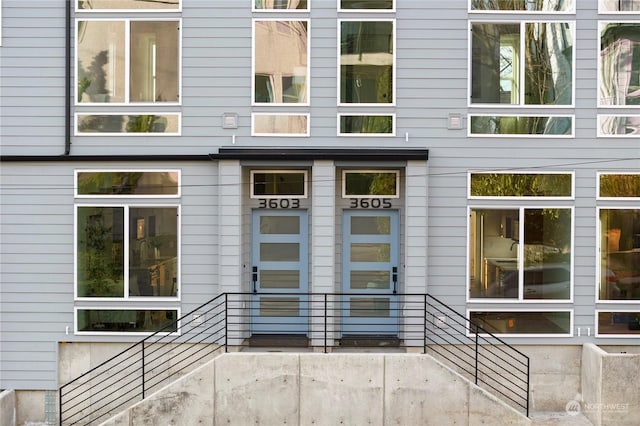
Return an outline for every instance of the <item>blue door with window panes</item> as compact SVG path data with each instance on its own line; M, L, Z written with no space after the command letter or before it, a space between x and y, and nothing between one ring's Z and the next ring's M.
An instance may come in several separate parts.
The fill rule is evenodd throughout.
M267 209L265 210L254 210L252 214L252 262L250 274L251 284L251 334L308 334L308 215L306 210L289 209L285 210Z
M397 336L399 328L399 314L398 289L399 234L398 211L392 210L345 210L343 215L342 260L342 289L344 294L341 301L342 336L368 335Z

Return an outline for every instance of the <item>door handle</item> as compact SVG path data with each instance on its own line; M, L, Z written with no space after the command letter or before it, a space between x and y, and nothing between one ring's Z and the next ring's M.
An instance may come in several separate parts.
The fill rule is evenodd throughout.
M258 268L255 266L253 266L252 269L252 290L255 295L257 292L257 288L258 272Z
M393 294L396 294L397 292L398 271L398 268L394 266L393 268L392 266L392 272L393 290Z

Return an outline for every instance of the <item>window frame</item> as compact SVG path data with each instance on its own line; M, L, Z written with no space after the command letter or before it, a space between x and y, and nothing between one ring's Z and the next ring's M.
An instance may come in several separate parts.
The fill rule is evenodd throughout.
M374 108L395 107L397 102L397 25L396 18L362 18L350 17L348 18L339 18L337 21L337 67L336 80L337 84L336 99L338 107L355 108L353 107L366 108ZM341 102L341 90L342 86L341 73L341 51L342 33L341 31L343 22L391 22L392 26L393 49L392 58L393 63L391 68L392 76L392 90L391 92L392 98L391 102L385 103L345 103Z
M341 173L341 199L400 199L400 169L364 169L344 168ZM346 194L346 176L350 173L356 174L371 173L369 174L382 173L395 174L396 180L395 185L396 195L371 195L367 194L361 195L352 195Z
M75 0L75 13L178 13L182 12L182 0L178 0L178 7L174 9L155 9L151 8L147 9L142 8L120 9L83 9L79 7L79 1Z
M84 203L74 203L74 235L74 245L73 249L74 255L74 302L92 302L96 304L111 302L139 303L180 302L182 290L181 237L181 204L140 203L135 201L136 197L131 197L133 201L120 203L94 203L88 202ZM129 242L130 229L129 224L131 208L175 208L177 213L176 226L176 296L129 296L129 286ZM123 208L123 276L123 297L87 297L78 295L78 258L79 254L78 239L78 210L83 207L96 208ZM105 309L113 309L113 307L105 307Z
M310 113L300 113L278 112L251 112L251 136L262 137L310 137ZM259 116L299 116L306 117L306 128L305 133L272 133L256 132L255 118Z
M337 136L350 137L396 137L396 113L385 113L381 112L369 113L363 113L353 112L349 113L345 112L339 112L337 115ZM392 125L392 131L389 133L345 133L341 132L341 118L345 116L361 116L365 117L372 116L378 116L391 117Z
M181 169L74 169L74 198L79 199L109 199L113 200L132 199L180 199L182 194L182 173ZM150 194L78 194L78 178L80 173L136 173L134 172L153 173L177 173L177 193L175 194L158 195Z
M515 170L506 172L497 170L469 170L467 174L467 200L506 200L529 201L565 201L575 201L575 171L550 171L528 170ZM555 175L571 175L571 195L567 196L477 196L471 195L471 176L474 174L495 174L510 175L525 174L523 175L533 174L546 175L544 174Z
M618 339L636 339L640 338L640 334L636 333L622 334L604 333L600 333L599 320L599 314L602 313L635 313L640 314L640 310L635 307L632 309L607 309L599 308L595 310L595 337L600 338L609 339L613 338Z
M311 10L311 6L312 0L307 0L307 7L304 9L261 9L255 7L255 0L249 0L252 2L251 11L254 13L309 13Z
M518 308L510 309L473 307L466 310L466 316L469 320L466 322L470 323L471 313L478 312L496 312L533 313L537 312L548 313L560 312L569 313L570 324L569 322L570 333L557 334L553 333L491 333L495 336L502 338L512 338L510 337L521 338L542 337L549 338L558 337L563 338L570 337L574 337L574 330L575 326L574 317L574 309L566 309L556 308L546 309L538 308L534 309ZM475 337L476 333L470 332L471 328L469 325L466 332L467 337ZM481 332L478 336L489 337L489 335Z
M467 206L466 235L466 280L465 291L467 303L480 304L515 304L519 306L526 304L536 305L543 304L569 304L574 302L575 292L575 206L548 204L531 204L527 203L518 205L500 204L475 204ZM525 216L525 210L548 209L562 209L570 211L571 222L570 227L571 233L570 246L571 244L570 261L568 265L570 277L570 290L568 299L528 299L524 297L524 284L525 260L523 255L525 243L518 243L516 258L518 269L518 298L471 297L471 273L470 269L471 261L471 216L472 210L486 210L509 210L518 211L519 226L518 233L521 242L524 234Z
M640 122L640 115L636 114L597 114L597 138L640 138L640 132L637 134L632 133L628 134L607 134L602 132L602 120L609 117L614 118L637 118Z
M629 15L640 14L640 10L638 11L609 11L605 10L603 5L601 1L599 0L598 1L598 14L607 15Z
M597 93L597 108L609 108L623 111L626 110L636 112L640 107L640 103L636 105L605 104L601 103L601 97L600 93L603 82L602 69L602 51L601 47L602 31L603 28L610 24L635 24L640 28L640 20L597 20L597 27L596 49L597 55L597 77L596 81ZM640 43L639 41L638 51L640 52ZM598 136L600 133L600 129L598 125ZM613 114L616 115L626 115L624 114ZM639 10L636 14L640 14Z
M474 113L469 113L467 117L467 136L474 138L484 137L491 138L540 138L547 139L554 138L570 139L575 138L575 114L508 114ZM471 121L472 117L531 117L554 118L567 118L571 119L571 130L570 134L564 135L542 134L520 134L514 133L494 134L472 133Z
M640 176L640 172L638 172L619 170L621 171L601 171L597 172L596 193L596 199L600 201L635 201L640 200L640 196L638 197L607 197L601 196L600 191L601 186L600 184L602 175L627 175ZM634 207L622 207L622 209L634 209Z
M341 6L341 0L336 0L337 6L337 11L341 13L396 13L396 0L392 0L392 9L343 9Z
M250 199L307 199L309 196L309 171L306 169L261 169L255 168L250 170ZM256 195L254 189L255 182L254 177L256 173L261 174L275 173L284 174L291 174L302 173L304 176L303 195Z
M176 332L158 332L158 335L163 336L181 336L181 320L182 318L180 306L174 307L169 307L156 305L144 306L101 306L89 305L87 306L74 306L73 318L74 324L74 335L124 336L148 336L156 333L155 332L147 331L143 332L109 331L99 332L101 331L78 331L78 315L80 310L121 310L125 311L129 310L136 311L136 310L147 311L157 310L164 311L176 311Z
M139 111L116 112L112 111L86 112L80 112L76 111L74 114L74 136L98 137L102 136L119 137L133 137L152 136L156 137L177 136L181 136L182 113L178 112L148 111L143 112ZM141 116L146 115L169 116L176 116L178 123L176 132L82 132L79 130L80 116L92 116L90 115L103 116L132 116L136 115Z
M124 54L125 58L124 83L124 102L80 102L78 95L78 90L74 90L74 105L76 108L81 107L98 107L114 111L114 107L133 106L146 108L150 107L173 107L182 105L183 92L182 81L182 57L183 53L182 42L182 19L166 17L159 18L139 17L141 18L123 17L106 18L82 17L76 17L74 24L74 61L74 87L77 87L79 75L78 60L79 62L78 51L79 47L78 38L79 22L123 22L125 27L123 36L124 40ZM167 102L130 102L130 95L131 65L131 45L130 41L131 27L131 22L174 22L178 24L177 45L178 54L177 61L177 82L178 100ZM121 112L126 115L126 110Z
M570 15L576 13L576 3L575 0L571 9L567 11L547 11L515 10L492 10L472 9L472 0L468 0L468 13L473 14L527 14L538 15L542 14L557 15Z
M514 16L507 20L485 19L468 19L468 28L467 81L467 107L472 108L494 108L517 109L570 109L575 108L576 98L576 43L577 39L576 28L576 20L542 19L526 19L524 16L521 18ZM571 30L573 37L573 42L572 47L573 51L571 69L571 84L572 88L571 99L571 103L563 105L545 104L526 104L524 96L525 88L524 76L526 71L524 53L522 48L525 44L525 30L526 24L566 24L570 25ZM518 88L520 100L519 104L485 103L472 103L473 85L473 33L472 29L474 24L501 24L499 25L518 24L520 27L520 50L517 55L521 58L519 69L519 80Z
M251 107L281 108L310 107L311 85L311 18L285 17L276 17L256 18L252 18L251 38L251 84L250 88L251 92ZM286 102L256 102L256 41L256 22L294 22L306 22L307 28L306 49L306 67L305 102L296 103Z

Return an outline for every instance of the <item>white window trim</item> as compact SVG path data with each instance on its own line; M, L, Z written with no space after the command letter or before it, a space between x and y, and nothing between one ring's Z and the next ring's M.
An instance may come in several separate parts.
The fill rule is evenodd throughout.
M308 170L302 169L252 169L250 172L250 199L307 199L309 195L308 187L309 183L308 178ZM263 173L296 174L303 173L304 175L303 195L254 195L254 175L257 173Z
M629 313L627 312L635 313L633 312L640 313L640 312L637 308L631 309L604 309L600 308L595 310L595 337L602 338L631 339L629 338L636 339L640 338L640 334L620 334L600 333L599 328L599 313Z
M559 20L555 19L543 20L521 19L512 19L503 21L497 20L474 19L468 21L468 44L467 83L467 106L470 108L494 108L517 109L532 109L536 108L549 109L569 109L575 107L576 89L576 20ZM573 54L571 67L572 77L572 86L571 103L566 105L534 104L524 104L524 90L525 92L524 75L526 71L526 66L519 66L520 82L519 87L521 104L475 103L471 103L473 74L472 76L473 55L471 55L472 49L472 26L475 24L520 24L520 45L525 46L523 25L530 23L555 23L568 24L571 26L573 38ZM521 48L520 58L523 59L524 52Z
M337 79L337 89L336 94L337 106L342 107L357 107L361 108L366 107L378 108L391 107L395 107L397 100L397 41L397 27L395 18L382 18L376 19L370 18L364 19L348 18L338 19L337 26L337 71L336 75ZM341 24L344 22L392 22L393 51L392 58L393 63L392 68L392 102L386 103L343 103L340 101L341 97L341 41Z
M396 137L396 113L369 113L353 112L351 113L338 113L337 118L337 135L347 137ZM390 116L392 120L392 133L341 133L341 118L344 116Z
M294 13L307 13L311 11L311 4L312 0L307 0L307 9L265 9L255 8L255 0L250 0L252 3L252 12L257 13L287 13L285 14Z
M174 9L138 9L134 8L130 9L81 9L78 4L78 0L69 0L75 2L75 12L78 13L100 14L105 13L128 13L126 14L135 13L178 13L182 12L182 0L178 0L178 7Z
M558 138L567 139L575 138L575 115L571 114L507 114L474 113L468 114L467 121L467 136L474 138L507 138L511 139L516 138L531 138L554 139ZM535 134L490 134L472 133L471 122L471 117L486 117L530 117L559 118L571 118L571 131L569 135Z
M135 204L135 200L142 199L177 199L181 197L182 183L182 178L181 169L76 169L74 172L74 198L81 199L110 199L114 200L131 199ZM113 194L107 194L103 195L97 194L78 194L78 173L100 173L102 172L115 173L130 173L135 172L154 173L164 173L168 172L173 173L177 173L178 178L177 183L178 186L176 194L159 195L149 194L151 195L125 194L121 195Z
M147 136L159 137L170 136L181 136L182 115L181 113L173 112L151 111L142 112L140 111L129 111L115 112L109 111L107 112L74 112L74 136L93 137L107 136L124 137L140 137ZM84 116L85 115L98 115L121 116L143 115L176 116L178 120L178 132L112 132L82 132L78 130L79 116Z
M75 87L77 87L78 77L78 30L80 21L95 22L125 22L124 44L125 66L125 85L124 92L125 102L101 103L103 102L79 102L77 90L74 90L74 99L76 107L83 107L87 106L98 107L109 109L119 106L137 106L152 107L179 106L182 104L183 93L182 80L182 19L178 18L141 18L137 19L133 18L94 18L76 18L74 30L74 81ZM178 37L178 78L178 102L130 102L130 36L131 22L143 22L176 22L179 28ZM94 111L95 115L100 112Z
M640 200L640 197L605 197L601 196L600 191L600 180L603 175L640 175L640 172L628 171L620 170L618 171L609 171L597 172L596 193L596 199L604 201L629 201ZM634 207L626 207L628 209L637 209L638 206ZM625 210L625 206L620 208ZM609 207L610 208L619 208L617 207ZM603 206L603 208L608 208Z
M465 275L466 279L465 291L467 303L490 304L528 304L532 305L547 304L566 304L573 303L574 298L575 282L575 210L574 206L543 205L534 204L530 205L509 205L501 204L499 205L471 205L467 207L466 234L466 271ZM507 210L518 210L519 226L518 235L524 236L524 211L534 209L566 209L571 211L571 251L569 268L570 276L570 295L569 299L525 299L524 296L524 244L521 243L517 244L517 253L516 258L518 262L518 298L472 298L470 295L470 243L471 211L478 209Z
M74 306L74 335L126 336L148 336L153 334L156 332L125 332L107 331L103 332L95 331L78 331L78 310L139 310L148 311L152 310L171 311L176 311L177 326L177 332L166 332L158 333L158 335L165 336L177 336L181 335L181 320L182 316L180 307L170 307L154 305L146 306L97 306L93 305L89 306Z
M251 136L278 137L310 137L310 113L296 113L274 112L269 113L267 112L256 112L251 114ZM263 133L255 131L255 118L259 116L302 116L306 117L306 128L305 133Z
M640 26L640 20L621 21L599 20L597 27L598 29L596 41L597 63L597 108L607 108L619 110L625 110L632 111L640 109L640 105L619 105L601 104L600 89L602 82L601 44L601 40L602 28L609 24L628 23L634 23ZM600 130L598 125L598 135L600 135ZM614 114L617 115L625 115L623 114ZM640 11L636 13L640 14Z
M396 0L392 0L392 9L345 9L341 8L341 0L337 0L337 11L343 13L396 13Z
M510 200L529 201L533 200L539 202L543 200L546 201L575 200L575 171L551 171L529 170L511 170L507 171L503 170L470 170L467 174L467 198L470 200ZM505 175L514 174L547 174L551 175L555 174L560 175L571 175L571 196L471 196L471 174L501 174Z
M514 309L503 309L489 308L485 309L478 307L480 308L467 308L466 317L470 323L471 313L480 312L513 312L517 313L522 312L522 313L541 312L566 312L570 314L570 332L568 333L557 334L545 333L493 333L494 336L505 338L515 337L519 338L523 337L527 338L536 337L547 337L551 338L556 337L565 338L574 336L574 309L526 309L521 307ZM471 327L467 327L467 331L466 333L467 337L475 337L476 334L469 331ZM488 337L488 334L480 333L479 336Z
M133 301L138 302L145 301L150 303L163 302L178 302L181 300L182 284L181 275L182 271L181 258L181 206L176 204L157 204L137 203L133 201L129 203L115 204L87 203L74 203L74 228L73 232L74 242L74 301L89 301L95 303L99 303L112 301L123 302L128 302ZM131 207L136 208L177 208L177 223L176 228L177 236L177 251L176 255L177 259L177 271L176 296L163 297L147 296L129 296L129 261L128 238L129 234L129 211ZM123 258L124 274L123 297L82 297L78 296L78 234L78 207L113 208L123 208L124 212L123 235L124 235Z
M385 198L396 199L400 198L400 171L396 169L342 169L341 192L342 199L383 199ZM346 195L346 175L350 173L358 174L363 173L379 173L396 174L396 195Z
M554 15L570 15L576 13L576 7L575 2L572 8L567 11L532 11L510 10L480 10L472 9L471 4L473 0L468 0L468 12L472 14L516 14L520 15L524 14L531 15L539 15L543 14Z
M278 107L284 107L288 108L310 106L311 72L311 19L305 18L283 17L285 18L253 18L252 23L251 72L251 106ZM307 26L307 50L306 54L307 58L306 73L306 102L302 103L277 103L255 102L255 86L256 64L256 22L264 22L266 21L278 22L277 21L289 22L293 21L298 22L306 22Z

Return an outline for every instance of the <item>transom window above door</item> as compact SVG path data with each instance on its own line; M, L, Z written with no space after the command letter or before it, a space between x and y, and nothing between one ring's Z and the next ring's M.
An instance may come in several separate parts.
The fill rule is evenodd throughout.
M280 198L284 197L307 198L307 170L251 170L251 198Z

